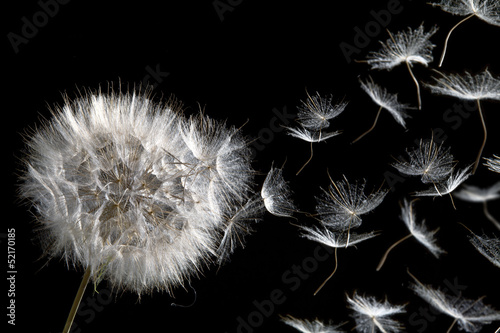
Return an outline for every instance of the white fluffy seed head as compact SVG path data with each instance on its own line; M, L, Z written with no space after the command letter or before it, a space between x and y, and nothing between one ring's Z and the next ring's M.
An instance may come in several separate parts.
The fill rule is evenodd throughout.
M28 141L28 148L24 162L25 168L20 191L22 197L30 200L37 211L42 231L41 238L49 257L62 256L69 265L91 267L92 276L109 280L114 288L131 290L139 294L157 289L170 291L197 273L204 264L214 261L221 238L227 226L225 222L236 206L243 206L254 193L251 188L252 174L249 151L246 141L235 128L230 128L203 115L186 118L174 107L153 102L146 94L124 93L107 93L95 93L84 96L55 109L52 120L36 130Z

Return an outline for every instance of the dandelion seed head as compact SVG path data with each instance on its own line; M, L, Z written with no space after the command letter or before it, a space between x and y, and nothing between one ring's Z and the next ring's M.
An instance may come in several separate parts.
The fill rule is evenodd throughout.
M103 92L87 94L55 109L52 120L34 132L28 143L24 174L20 188L21 196L31 201L38 213L42 242L50 257L61 256L69 265L89 267L94 278L98 272L116 288L130 290L139 294L157 289L170 291L198 273L204 264L211 261L216 254L221 233L226 227L224 217L232 214L235 207L243 206L251 195L252 172L247 144L237 129L227 127L202 115L185 118L178 109L151 100L146 94Z

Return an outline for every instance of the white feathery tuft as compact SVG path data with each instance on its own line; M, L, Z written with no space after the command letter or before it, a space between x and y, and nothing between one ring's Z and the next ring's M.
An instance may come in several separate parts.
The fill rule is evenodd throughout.
M440 312L454 318L458 324L460 329L470 333L480 332L483 325L490 324L491 322L500 320L500 313L490 306L483 303L482 298L475 300L466 299L460 296L455 296L449 295L439 289L434 289L423 284L415 278L416 284L411 284L411 289L419 296ZM448 332L452 329L450 328Z
M397 94L393 94L389 93L386 89L374 83L372 78L371 78L365 82L360 79L361 88L366 92L375 103L384 109L386 109L400 125L406 128L405 118L411 117L407 114L406 109L410 109L410 106L406 104L400 103L397 98Z
M284 180L282 168L277 168L271 167L271 168L266 177L261 190L261 196L267 210L273 215L285 217L291 217L296 209L291 198L290 189L288 183Z
M177 107L153 102L147 95L132 93L98 93L88 94L55 109L52 120L34 132L28 143L23 180L20 190L22 197L29 199L37 210L42 231L40 236L50 257L61 256L69 265L80 266L90 270L94 279L99 275L110 282L113 288L130 290L140 294L158 289L170 292L174 287L182 285L201 270L202 266L233 250L233 244L225 251L228 235L221 240L221 235L235 229L233 220L241 221L240 215L252 215L259 210L247 203L255 194L251 187L253 175L247 142L236 129L202 115L185 118Z
M389 317L394 315L406 312L405 305L392 305L386 300L383 302L378 301L375 297L358 295L356 291L351 299L348 295L347 299L350 308L355 312L352 315L356 323L355 331L362 333L372 333L378 331L385 333L393 333L400 332L405 328L402 324L396 320Z
M419 223L417 223L416 213L413 207L413 202L409 202L405 198L403 205L401 209L401 213L400 217L407 227L412 235L416 239L423 245L437 258L442 254L446 252L436 244L437 240L435 236L438 230L428 230L425 224L425 220L423 220Z
M444 148L441 143L439 146L431 139L430 141L426 141L420 140L419 146L406 150L409 157L409 161L398 161L392 164L398 171L406 175L415 176L420 176L423 183L435 183L441 181L449 176L453 170L453 156L449 153L450 148Z
M303 333L341 333L345 331L339 330L342 324L338 325L334 325L331 323L324 323L320 320L316 319L312 321L303 319L297 319L290 315L285 316L281 316L281 321L290 326Z

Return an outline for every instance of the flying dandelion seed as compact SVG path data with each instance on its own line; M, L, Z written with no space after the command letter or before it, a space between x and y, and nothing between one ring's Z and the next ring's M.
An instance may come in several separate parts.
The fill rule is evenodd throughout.
M437 258L445 251L436 244L437 241L435 235L438 230L428 230L425 224L425 220L419 223L417 222L416 213L413 207L414 200L409 202L405 199L401 208L401 213L400 217L411 233L402 238L391 246L388 249L384 254L379 264L376 269L378 271L383 267L388 255L393 248L413 236L417 241L423 245Z
M451 174L445 181L435 184L430 189L422 191L418 191L414 193L414 196L441 196L449 194L454 208L456 209L451 193L467 179L471 174L470 170L472 165L463 169Z
M453 170L453 157L449 152L451 148L443 148L442 143L438 146L434 141L432 137L431 140L425 142L421 139L418 147L414 147L406 150L409 157L409 161L398 161L391 165L403 174L411 176L421 176L421 181L424 183L436 183L441 181L449 176Z
M487 259L494 265L500 268L500 239L495 236L491 237L483 234L482 236L477 235L473 232L466 226L462 224L471 234L468 238L470 242L480 254L481 254Z
M381 87L374 83L371 77L365 82L360 79L361 87L379 107L372 127L355 139L352 143L355 143L367 134L371 132L375 127L382 109L386 109L400 125L406 128L406 124L404 118L411 117L404 111L410 107L397 101L397 94L392 94L388 93L386 89Z
M483 72L475 75L468 74L467 72L463 75L450 74L446 75L440 72L435 71L442 76L438 78L434 77L435 85L427 84L433 93L455 97L464 100L471 100L476 101L483 130L484 135L482 144L479 150L472 172L474 174L478 166L484 148L487 140L487 130L480 102L482 100L500 100L500 79L492 76L487 69Z
M281 321L290 326L303 333L341 333L345 331L339 330L342 324L338 325L334 325L331 323L324 323L320 320L316 319L312 321L308 320L294 318L294 317L289 315L285 316L281 316Z
M290 191L288 184L283 177L283 170L272 167L268 173L261 189L261 196L267 210L272 214L276 216L291 217L296 209L292 201Z
M297 108L299 109L297 122L301 125L301 128L288 128L288 134L295 137L310 143L310 157L295 175L298 175L313 158L313 143L323 141L340 134L340 131L330 132L323 132L330 124L329 120L333 119L343 112L348 103L343 101L336 104L333 103L333 97L330 95L323 98L318 92L316 95L311 97L308 93L308 101L301 101L302 105Z
M315 296L333 276L338 268L338 264L337 249L340 247L344 247L352 246L361 242L377 236L378 234L374 232L359 234L353 233L347 234L343 232L334 232L330 230L325 226L321 228L315 227L314 228L304 227L300 228L306 232L301 236L303 237L335 249L334 251L335 261L335 267L333 271L325 280L314 293Z
M500 198L500 182L498 182L486 188L480 188L475 186L469 185L463 185L460 191L453 192L453 195L461 200L469 202L479 202L483 204L483 211L486 217L500 230L500 222L489 212L488 207L488 202Z
M469 19L475 16L491 25L500 26L500 3L496 0L442 0L438 3L431 3L431 5L439 7L444 11L459 16L467 16L451 28L446 37L442 53L438 67L441 67L446 53L448 42L452 32L460 25Z
M88 280L107 279L115 289L129 290L139 294L160 290L171 291L197 275L203 265L224 259L234 249L236 237L240 242L247 229L247 217L256 218L264 205L259 195L257 200L252 187L253 172L250 166L250 154L247 143L238 130L200 114L187 119L182 114L179 106L154 103L147 94L98 92L83 96L54 110L52 119L34 132L28 140L20 195L30 201L38 213L41 232L40 236L46 252L50 258L61 256L69 266L82 267L86 270L79 293L80 298ZM65 331L70 328L76 307L68 319Z
M331 183L328 190L323 190L324 194L316 199L318 203L316 207L317 215L321 223L336 231L343 231L347 232L347 244L349 244L350 229L358 228L362 222L361 216L370 212L380 205L389 191L380 189L367 195L365 193L366 181L350 184L344 175L344 180L335 182L330 178Z
M412 72L411 68L413 64L418 63L427 67L429 63L433 61L432 51L435 45L430 42L430 38L435 34L438 28L436 27L431 28L428 32L424 32L424 28L421 24L417 29L408 28L408 30L399 32L394 36L388 31L390 38L385 43L380 42L382 46L380 50L376 52L372 51L367 55L367 63L371 65L371 69L381 69L390 70L403 63L406 64L408 70L416 86L417 91L418 109L421 110L420 84Z
M460 329L472 333L481 332L482 326L500 320L500 313L489 305L485 305L482 300L484 297L474 300L465 299L460 296L452 296L447 294L439 289L434 289L421 283L415 276L408 272L412 278L417 282L411 285L411 289L420 297L431 305L437 310L442 313L452 317L454 320L447 332L449 332L457 322Z
M389 317L394 315L406 312L405 305L392 305L386 300L383 302L378 301L376 298L368 296L360 296L355 292L352 298L347 295L347 299L350 308L354 311L353 317L356 323L355 331L362 333L372 333L378 331L385 333L396 333L404 330L404 326L396 320Z

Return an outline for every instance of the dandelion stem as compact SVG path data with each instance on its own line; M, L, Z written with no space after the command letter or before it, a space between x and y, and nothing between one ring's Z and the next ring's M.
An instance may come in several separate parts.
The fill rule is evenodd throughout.
M421 101L420 86L418 82L418 81L414 75L412 69L411 71L411 66L409 62L407 61L406 60L406 64L410 74L412 78L415 83L417 91L417 95L418 109L421 110Z
M441 67L446 53L448 42L449 39L451 34L455 28L456 28L462 23L474 16L475 15L474 13L470 15L463 19L450 29L450 30L446 37L443 50L438 67Z
M335 263L335 267L333 271L325 280L318 288L314 293L314 296L316 296L316 295L323 287L332 277L335 273L338 267L337 247L335 247L334 252Z
M65 325L63 331L63 333L68 333L70 330L75 316L82 298L89 280L90 279L91 267L89 266L86 270L83 277L79 288L74 300L69 314Z
M478 166L479 162L481 158L482 152L485 146L487 139L487 130L484 118L479 99L477 99L477 104L480 117L483 129L484 137L483 136L483 141L476 159L472 172L472 174L474 174Z
M380 261L378 267L377 265L376 271L378 271L381 269L385 262L391 250L395 248L398 245L407 239L413 236L411 233L409 234L397 241L392 245L388 248L382 257Z
M384 107L380 106L375 118L373 125L365 132L362 134L357 138L353 141L351 142L353 143L357 142L359 140L367 134L371 132L375 127L377 123L379 116L383 108Z
M296 174L296 176L303 170L308 163L312 160L313 156L313 142L310 142L310 156L309 158L305 163L299 170Z
M489 211L487 206L487 202L485 200L483 203L483 210L485 215L495 226L496 227L500 230L500 222L497 220L495 218Z

